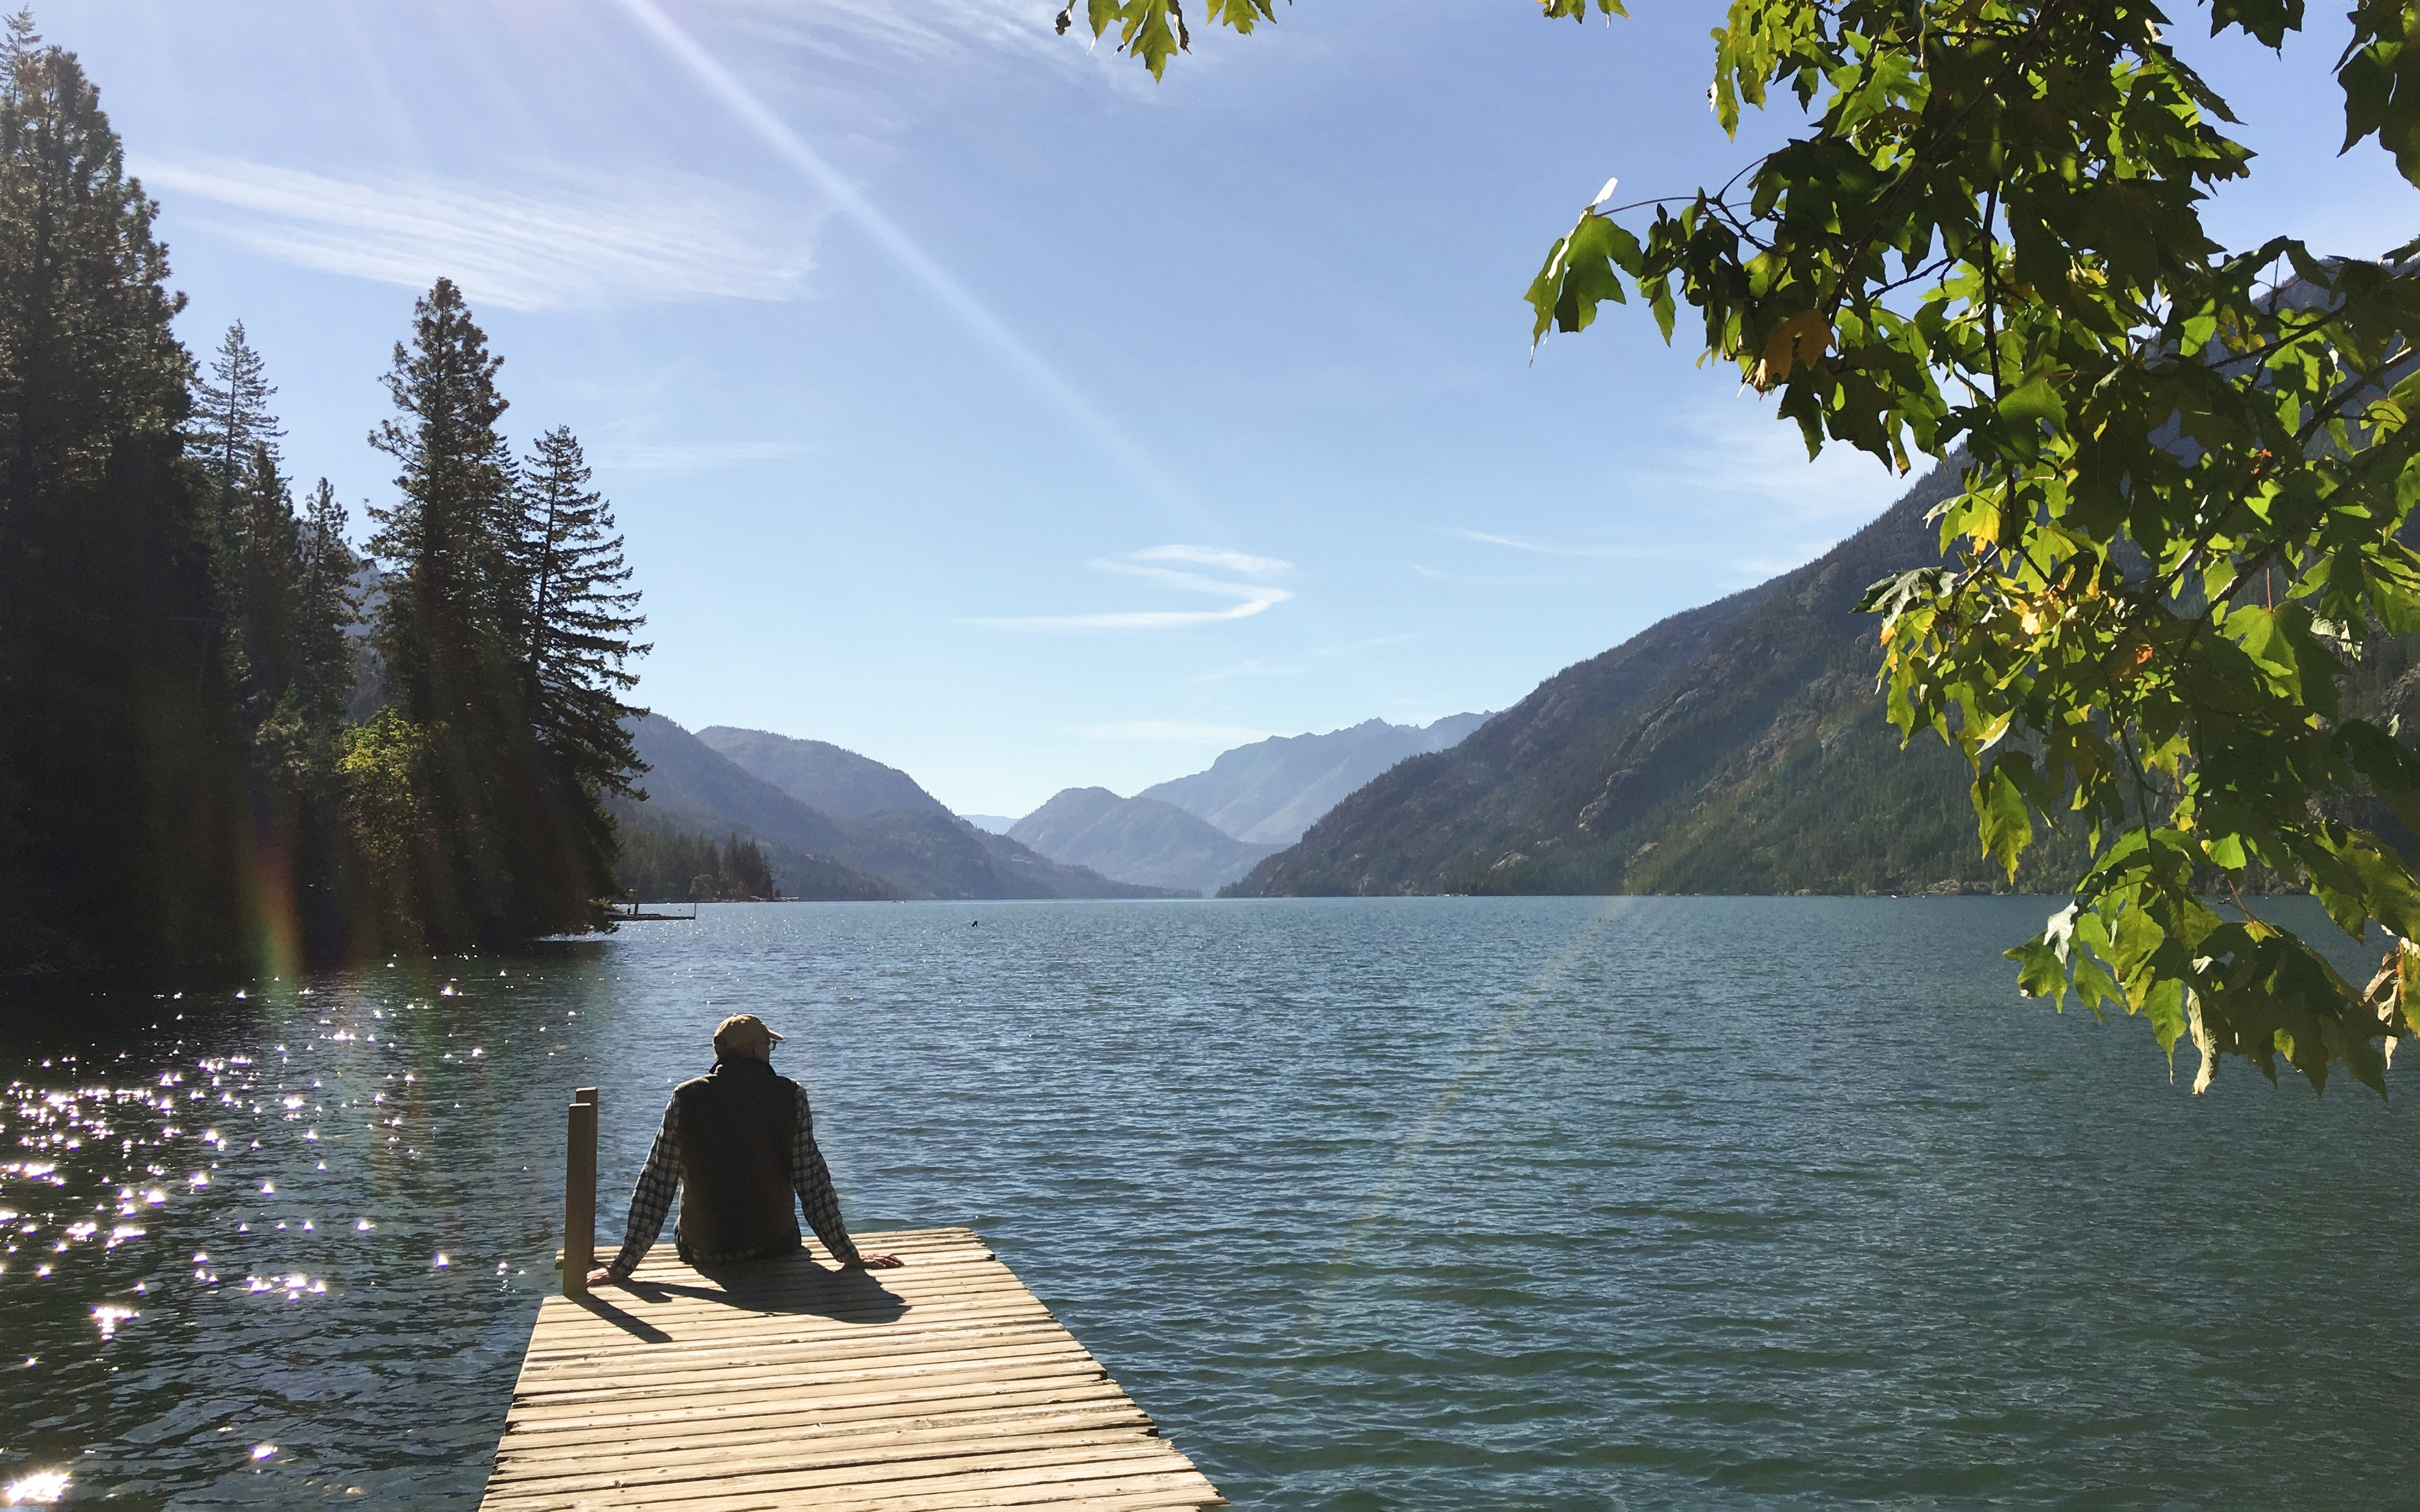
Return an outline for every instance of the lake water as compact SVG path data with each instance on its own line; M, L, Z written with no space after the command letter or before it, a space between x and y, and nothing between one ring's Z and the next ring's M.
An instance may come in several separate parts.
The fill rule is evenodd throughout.
M65 1497L149 1504L474 1505L558 1236L563 1105L578 1084L603 1088L602 1228L613 1230L671 1084L705 1069L712 1023L749 1009L789 1035L776 1066L807 1082L852 1227L973 1225L1237 1505L1299 1508L1775 1505L1846 1502L2412 1505L2420 1488L2417 1102L2408 1061L2389 1103L2346 1082L2321 1099L2234 1064L2196 1101L2142 1028L2018 1000L1997 950L2037 928L2046 904L2029 900L1537 899L728 906L527 956L405 964L339 977L1 1005L0 1485L65 1473Z

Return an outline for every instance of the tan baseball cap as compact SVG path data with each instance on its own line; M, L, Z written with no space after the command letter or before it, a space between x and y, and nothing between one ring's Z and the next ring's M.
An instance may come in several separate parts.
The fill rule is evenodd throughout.
M783 1040L783 1036L771 1030L762 1020L752 1013L740 1013L725 1018L716 1028L713 1039L717 1052L728 1049L766 1050Z

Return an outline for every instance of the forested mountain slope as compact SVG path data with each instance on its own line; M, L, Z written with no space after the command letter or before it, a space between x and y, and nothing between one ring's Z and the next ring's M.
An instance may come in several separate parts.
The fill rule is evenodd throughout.
M1926 476L1885 514L1814 563L1741 594L1664 621L1603 655L1565 670L1450 749L1404 762L1343 800L1289 850L1260 864L1229 892L1242 896L1481 892L1846 893L2008 887L1977 844L1963 764L1929 734L1901 751L1876 688L1876 622L1854 607L1873 580L1938 555L1925 512L1958 486L1954 467ZM2041 887L2082 853L2078 836L2033 848L2017 887Z
M772 847L875 879L899 895L914 898L980 899L1150 897L1167 895L1166 889L1110 881L1091 871L1054 862L1002 836L986 834L936 806L930 810L892 810L843 818L812 807L739 766L674 721L651 714L633 725L635 748L650 768L642 780L648 802L618 805L615 812L627 824L712 834L731 830ZM862 897L839 874L828 877L825 891L784 869L784 856L775 854L775 869L785 891L798 896Z
M894 809L948 812L907 773L830 743L726 726L711 726L695 732L699 740L747 771L769 782L799 800L836 818L851 818Z
M901 889L887 881L867 875L835 857L848 841L832 820L731 764L675 723L650 714L633 724L634 746L651 768L642 780L646 802L609 799L609 807L625 828L668 835L739 835L756 840L767 851L782 893L789 897L837 901L901 896Z

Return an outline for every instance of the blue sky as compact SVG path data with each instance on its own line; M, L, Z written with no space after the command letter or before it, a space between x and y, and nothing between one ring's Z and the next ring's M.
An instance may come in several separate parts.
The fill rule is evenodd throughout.
M1545 23L1525 0L1299 0L1249 39L1206 28L1158 86L1129 60L1051 35L1049 0L529 1L509 5L96 0L40 8L45 36L80 53L163 214L191 346L205 352L240 317L270 364L300 479L328 475L352 506L387 496L392 467L363 440L385 407L378 379L418 291L442 273L462 284L499 353L517 441L561 423L580 434L620 516L650 620L641 701L689 726L728 722L834 741L906 769L960 810L1020 814L1069 784L1135 792L1257 736L1496 707L1662 617L1805 562L1887 504L1896 482L1863 457L1806 458L1792 431L1627 309L1530 357L1522 291L1553 239L1610 174L1627 197L1722 180L1786 121L1725 141L1704 103L1716 6L1675 5L1613 26ZM2412 193L2373 147L2340 160L2333 16L2278 57L2239 41L2187 48L2235 103L2262 162L2211 213L2231 244L2287 229L2329 250L2375 255L2413 232Z

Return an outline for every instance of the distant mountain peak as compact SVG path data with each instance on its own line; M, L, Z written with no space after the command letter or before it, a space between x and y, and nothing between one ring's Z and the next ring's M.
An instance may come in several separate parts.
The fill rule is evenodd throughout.
M1221 753L1207 770L1148 788L1137 796L1167 802L1204 821L1229 836L1253 844L1290 845L1338 802L1404 758L1451 747L1489 719L1489 714L1451 715L1425 726L1397 725L1376 717L1325 733L1275 736Z
M649 764L647 803L623 805L617 810L628 823L712 833L737 832L804 856L829 859L911 898L1148 897L1167 895L1168 889L1113 881L1087 869L1054 862L1005 836L985 832L950 813L904 773L827 744L718 726L694 735L668 718L651 715L631 723L638 753ZM803 790L857 810L839 814L799 796ZM704 736L720 738L725 749L718 751ZM743 754L763 769L750 770Z
M1204 821L1171 804L1144 796L1125 799L1105 787L1066 788L1016 824L1009 837L1057 861L1083 866L1118 880L1208 893L1233 881L1279 846L1238 841Z

